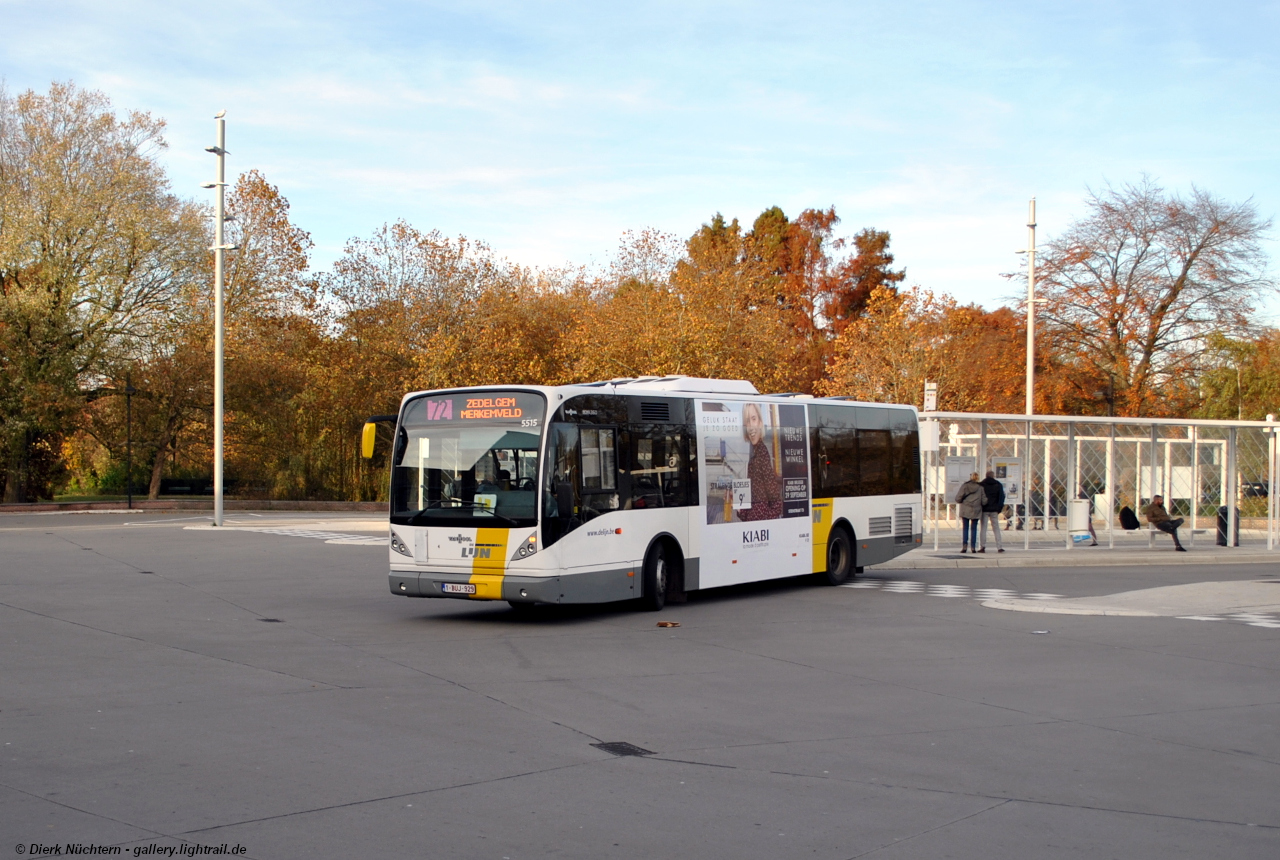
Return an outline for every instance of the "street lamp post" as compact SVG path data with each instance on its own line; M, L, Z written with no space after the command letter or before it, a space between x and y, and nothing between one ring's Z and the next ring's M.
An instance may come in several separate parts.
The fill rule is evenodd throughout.
M131 375L126 373L126 385L124 391L126 398L126 474L127 496L127 508L132 509L132 466L131 443L131 398L137 391L131 384Z
M216 189L215 218L215 244L211 249L215 254L215 324L214 407L214 526L223 525L223 398L224 384L223 373L224 333L224 256L226 250L235 250L238 246L225 244L224 231L226 219L225 210L225 110L215 114L217 144L205 148L217 157L216 181L205 183L201 187Z
M1034 415L1035 355L1035 315L1034 311L1036 300L1035 296L1036 200L1032 198L1029 204L1029 218L1028 222L1029 234L1027 253L1028 257L1027 339L1026 376L1026 398L1025 409L1027 415Z

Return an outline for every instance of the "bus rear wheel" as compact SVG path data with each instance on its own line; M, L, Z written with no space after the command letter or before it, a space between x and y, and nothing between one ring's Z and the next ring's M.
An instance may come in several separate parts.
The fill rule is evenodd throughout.
M651 546L645 558L643 567L641 607L650 611L659 611L665 607L669 578L669 565L668 552L663 542L659 541Z
M841 585L848 581L855 571L853 540L848 530L842 527L836 527L830 534L827 551L827 564L825 573L821 575L822 581L833 586Z

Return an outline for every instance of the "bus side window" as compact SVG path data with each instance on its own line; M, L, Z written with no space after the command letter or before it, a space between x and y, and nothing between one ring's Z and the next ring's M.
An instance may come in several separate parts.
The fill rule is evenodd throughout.
M659 424L636 424L631 427L632 450L630 480L632 509L685 506L691 503L691 471L687 433L683 427Z
M893 476L890 492L897 494L917 493L921 492L920 481L919 442L918 431L914 415L904 410L891 410L891 419Z
M687 500L689 488L685 434L675 427L668 427L663 437L664 448L665 478L663 483L664 507L679 507L688 504Z
M892 449L888 409L875 407L857 407L857 432L860 473L860 496L884 495L892 492Z
M596 427L582 426L579 431L581 446L581 520L585 522L599 515L621 507L618 491L617 468L616 429L611 427Z
M579 492L580 482L580 439L577 425L556 423L551 425L549 432L543 491L542 523L543 527L543 546L550 546L583 522Z
M860 476L858 442L855 419L856 412L852 406L810 405L809 410L811 459L815 498L836 497L851 497L859 495Z
M856 432L852 427L823 427L820 432L824 471L824 495L835 497L851 497L859 495L859 486L860 482L858 448Z

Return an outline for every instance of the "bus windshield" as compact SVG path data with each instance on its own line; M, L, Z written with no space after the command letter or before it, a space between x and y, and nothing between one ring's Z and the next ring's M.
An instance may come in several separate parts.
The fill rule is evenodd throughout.
M396 437L391 484L391 522L404 525L432 525L462 527L523 527L536 525L536 496L538 457L546 402L541 395L529 392L481 391L422 396L406 403Z

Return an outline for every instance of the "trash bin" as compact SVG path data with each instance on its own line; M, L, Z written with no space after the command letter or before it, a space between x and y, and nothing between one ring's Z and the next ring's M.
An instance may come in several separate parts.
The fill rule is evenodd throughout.
M1091 502L1087 499L1073 499L1067 501L1067 521L1068 531L1072 541L1072 545L1090 540L1092 536L1090 532L1090 512Z
M1218 508L1217 523L1217 546L1228 546L1227 534L1228 532L1228 506L1221 506ZM1235 514L1235 526L1233 539L1230 545L1235 547L1239 546L1240 513L1237 507Z

